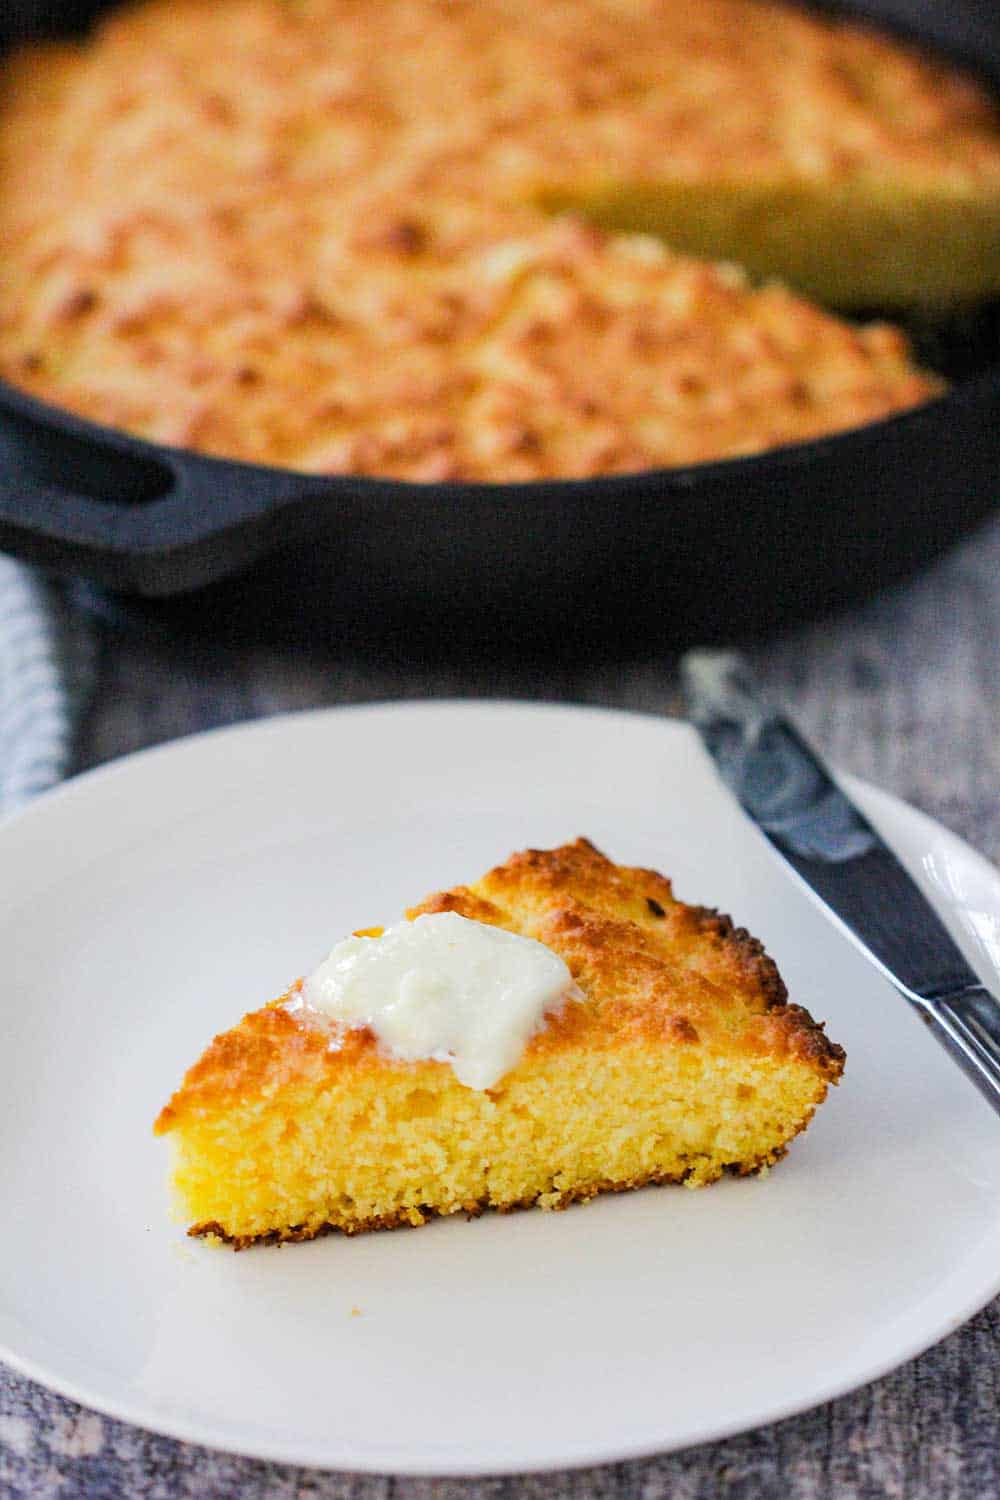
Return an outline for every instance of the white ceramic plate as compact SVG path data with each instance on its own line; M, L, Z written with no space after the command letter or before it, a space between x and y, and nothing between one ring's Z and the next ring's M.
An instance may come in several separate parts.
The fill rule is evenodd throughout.
M482 1473L585 1464L678 1447L768 1422L867 1382L950 1332L1000 1289L1000 1123L900 1000L796 888L720 788L691 730L668 721L597 711L517 705L449 704L324 711L213 733L134 757L73 782L0 829L0 1204L0 1354L16 1368L100 1410L175 1436L253 1455L344 1469L422 1473ZM764 1180L727 1181L701 1193L667 1188L610 1198L565 1212L438 1222L424 1229L234 1254L189 1241L167 1217L164 1145L150 1135L152 1117L209 1038L318 961L349 928L391 920L423 893L474 876L518 847L559 842L585 832L616 859L665 869L682 897L723 907L767 941L791 989L848 1049L847 1077L779 1168ZM1000 877L955 837L887 796L854 784L860 802L923 880L985 979L996 983L1000 939Z

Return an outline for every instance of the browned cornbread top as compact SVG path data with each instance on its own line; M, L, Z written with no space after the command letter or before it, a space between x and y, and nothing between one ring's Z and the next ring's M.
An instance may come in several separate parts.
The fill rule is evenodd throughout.
M560 1045L570 1036L594 1046L619 1046L643 1038L704 1046L708 1051L791 1052L814 1063L818 1072L832 1082L841 1076L844 1054L801 1007L787 1004L787 992L775 965L758 940L713 909L688 905L674 898L671 881L655 871L616 865L584 838L552 850L528 850L516 854L475 883L433 896L407 914L447 911L509 929L545 943L562 957L587 998L579 1006L567 1006L561 1022L531 1045Z
M116 292L98 294L104 272L69 273L62 302L20 313L9 343L26 349L6 372L31 389L108 424L134 429L158 440L247 460L327 473L370 473L422 481L588 476L742 455L876 420L934 395L940 384L911 365L904 339L886 324L856 330L776 285L751 293L737 274L674 255L649 238L609 237L571 221L545 222L514 235L455 237L425 245L421 222L390 217L356 234L357 249L332 263L322 280L288 278L296 236L293 225L255 238L253 287L228 277L229 237L205 235L199 264L188 261L180 238L173 275L158 265L109 272ZM35 349L48 350L35 369Z
M263 173L295 184L357 185L385 167L404 177L454 174L493 201L537 174L553 179L563 163L591 174L603 165L625 180L652 178L746 180L750 175L819 178L887 169L962 186L1000 183L1000 119L986 92L967 76L863 27L766 0L545 0L278 0L145 0L106 16L91 43L30 49L15 60L10 76L14 90L29 86L11 123L23 149L31 145L28 115L61 129L72 159L40 149L42 161L72 182L81 164L97 174L95 185L153 203L164 192L197 199L207 181L233 192Z
M801 1006L789 1005L778 971L757 940L716 912L676 901L669 880L651 871L616 866L584 839L554 850L517 853L474 885L434 895L408 915L449 910L541 940L564 958L585 998L567 1004L528 1045L528 1056L542 1058L568 1048L598 1051L640 1045L701 1048L725 1056L797 1056L827 1082L838 1081L845 1056ZM371 1031L315 1024L288 1010L281 1001L252 1014L212 1043L157 1119L156 1130L165 1134L187 1120L252 1096L265 1099L290 1083L339 1076L344 1070L387 1066ZM422 1063L403 1066L440 1069L448 1064Z
M839 180L886 169L955 191L1000 187L1000 142L992 109L975 85L868 33L751 0L587 0L236 0L156 0L108 17L91 43L30 49L6 65L0 120L0 373L44 397L162 441L306 470L368 472L418 479L513 479L610 472L745 453L876 419L927 397L937 386L909 365L904 343L882 330L855 334L787 293L746 294L730 277L656 249L553 226L524 199L532 184L607 175L620 180Z

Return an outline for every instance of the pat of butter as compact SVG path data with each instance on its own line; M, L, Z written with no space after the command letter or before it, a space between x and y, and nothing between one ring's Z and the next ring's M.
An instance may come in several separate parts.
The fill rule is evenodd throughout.
M450 1063L458 1080L472 1089L487 1090L517 1064L530 1037L542 1028L546 1012L576 993L570 971L559 956L539 942L450 913L428 914L386 929L380 937L349 937L304 981L301 999L307 1008L350 1027L369 1027L388 1054L405 1061L432 1060Z

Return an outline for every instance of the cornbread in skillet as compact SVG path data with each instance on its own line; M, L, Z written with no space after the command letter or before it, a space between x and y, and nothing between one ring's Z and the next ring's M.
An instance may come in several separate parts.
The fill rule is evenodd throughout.
M551 1208L650 1183L707 1184L728 1171L750 1174L777 1162L843 1071L844 1055L803 1008L789 1004L778 972L758 941L717 913L676 901L669 880L651 871L619 867L583 839L557 849L516 854L477 883L433 896L407 915L450 912L542 941L566 962L581 994L550 1013L513 1068L485 1092L461 1085L446 1061L399 1062L381 1052L371 1031L318 1022L295 1003L300 986L214 1040L161 1113L154 1128L173 1139L175 1185L193 1234L217 1236L239 1247L255 1242L309 1238L329 1228L348 1232L424 1222L429 1215L532 1206Z
M1000 134L992 104L970 80L862 29L756 0L544 0L151 0L108 15L84 42L31 46L5 63L0 111L0 374L35 394L100 422L199 451L313 472L378 474L414 480L511 480L594 475L741 455L874 421L928 399L940 386L913 365L904 339L883 325L856 330L789 291L752 289L737 272L684 257L724 258L837 305L945 304L983 298L1000 290ZM611 235L550 219L553 212L598 220Z

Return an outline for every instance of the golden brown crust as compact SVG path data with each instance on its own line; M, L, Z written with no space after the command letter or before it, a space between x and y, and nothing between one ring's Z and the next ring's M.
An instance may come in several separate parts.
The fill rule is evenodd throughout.
M433 895L407 915L450 911L539 939L565 959L585 998L567 1003L528 1044L527 1055L539 1059L568 1048L615 1050L641 1043L702 1049L752 1057L793 1056L808 1064L828 1084L840 1080L845 1054L802 1007L786 1003L786 991L774 964L757 940L716 912L676 901L669 880L654 871L617 866L584 838L558 848L520 852L473 884ZM212 1042L155 1122L156 1133L167 1133L189 1118L241 1098L273 1094L288 1082L327 1079L346 1069L400 1067L443 1069L444 1063L388 1064L369 1030L340 1030L316 1023L283 1003L297 995L295 986L282 1000L251 1014Z
M845 1055L801 1007L786 1004L787 992L776 967L758 940L717 911L676 901L670 880L654 871L616 866L586 839L550 851L528 850L513 856L473 886L440 893L408 913L449 910L534 936L561 954L589 998L587 1007L568 1007L563 1017L533 1043L540 1049L562 1045L571 1036L603 1044L638 1035L767 1051L788 1050L811 1060L831 1080L839 1079Z
M991 104L973 84L865 31L748 0L665 5L659 0L591 0L582 26L578 0L378 0L155 0L105 18L90 43L29 48L7 63L0 121L0 233L5 261L0 298L0 375L46 399L162 442L315 472L378 474L415 480L517 480L612 473L749 453L876 420L930 398L941 386L913 365L903 338L883 325L857 331L775 286L751 293L733 272L672 255L655 242L550 223L532 196L544 183L567 184L582 204L587 182L707 183L752 185L893 182L955 200L956 212L1000 189L1000 136Z

